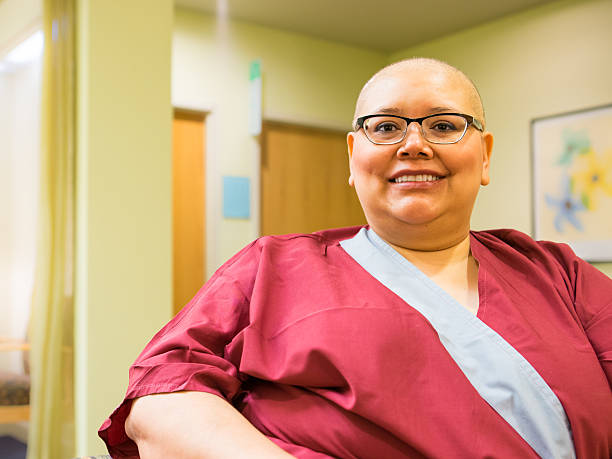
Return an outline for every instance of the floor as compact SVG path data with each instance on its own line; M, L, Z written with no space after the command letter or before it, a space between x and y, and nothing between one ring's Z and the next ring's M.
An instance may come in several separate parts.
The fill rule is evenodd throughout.
M26 459L26 444L10 436L0 436L0 457L3 459Z

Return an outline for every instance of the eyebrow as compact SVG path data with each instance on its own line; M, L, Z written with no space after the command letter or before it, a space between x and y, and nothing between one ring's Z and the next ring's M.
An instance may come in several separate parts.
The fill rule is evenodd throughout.
M374 113L393 114L400 114L401 112L402 111L398 108L394 107L383 107L374 111Z
M404 111L396 107L381 107L374 111L374 113L387 114L392 114L399 115ZM439 106L437 107L433 107L427 111L428 114L441 113L446 113L450 112L452 113L457 112L457 109L450 107Z
M446 107L442 106L443 107L433 107L430 111L433 113L454 112L458 112L458 110L454 108L450 107Z

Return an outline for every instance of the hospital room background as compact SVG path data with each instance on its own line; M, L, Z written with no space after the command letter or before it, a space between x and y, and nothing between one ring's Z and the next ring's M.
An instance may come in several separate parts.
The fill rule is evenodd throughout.
M351 125L355 100L363 83L382 66L406 57L425 56L443 60L465 71L476 82L484 102L488 128L495 136L490 185L481 191L472 220L473 229L512 227L535 236L536 220L546 213L537 202L538 180L549 171L533 168L538 154L534 127L540 121L562 122L572 115L612 105L612 0L520 0L505 2L467 1L452 21L435 11L458 2L433 2L437 8L401 6L415 2L367 2L204 0L0 0L0 355L1 395L10 384L25 390L26 399L0 402L0 448L28 447L28 458L63 458L106 453L96 430L125 395L129 366L153 334L178 311L223 262L259 235L311 231L327 227L365 224L365 220L349 184L345 136ZM612 204L612 144L601 140L593 153L600 161L597 170L609 187L590 190L603 208ZM580 234L574 219L562 205L555 216L561 242ZM612 277L611 232L591 261L603 272ZM612 229L612 213L598 227Z

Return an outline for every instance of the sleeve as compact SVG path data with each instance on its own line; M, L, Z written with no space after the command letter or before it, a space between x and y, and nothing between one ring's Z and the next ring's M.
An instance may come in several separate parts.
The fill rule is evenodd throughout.
M583 260L579 260L576 271L575 284L576 306L588 338L596 354L612 390L612 280L594 267Z
M240 332L249 324L249 304L259 258L255 241L236 255L220 268L178 315L153 337L129 370L129 383L125 399L101 426L99 433L113 457L138 458L137 446L125 433L125 421L129 413L133 399L151 394L181 391L201 391L215 394L231 402L240 389L241 382L238 370L240 353L232 353L232 359L226 353L226 346L240 338Z

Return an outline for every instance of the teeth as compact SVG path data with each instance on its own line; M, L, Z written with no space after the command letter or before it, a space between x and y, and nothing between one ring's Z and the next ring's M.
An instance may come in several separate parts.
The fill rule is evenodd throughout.
M394 179L393 181L397 183L408 182L424 182L437 181L441 177L432 175L406 175Z

